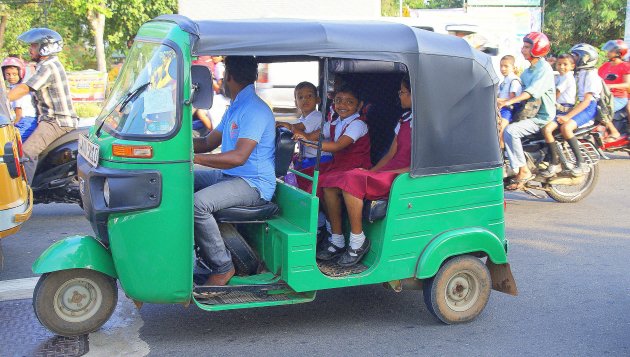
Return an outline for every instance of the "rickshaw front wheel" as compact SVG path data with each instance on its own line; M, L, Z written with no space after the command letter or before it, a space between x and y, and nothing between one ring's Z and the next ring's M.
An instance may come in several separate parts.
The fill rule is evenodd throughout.
M470 321L477 317L484 309L488 301L491 288L491 279L488 269L478 258L468 255L462 255L447 261L433 278L424 280L423 292L425 304L430 312L444 323L449 324L462 323Z
M111 316L117 304L118 292L115 279L94 270L82 269L71 269L43 274L36 285L33 296L33 308L40 323L53 332L62 336L78 336L98 330Z

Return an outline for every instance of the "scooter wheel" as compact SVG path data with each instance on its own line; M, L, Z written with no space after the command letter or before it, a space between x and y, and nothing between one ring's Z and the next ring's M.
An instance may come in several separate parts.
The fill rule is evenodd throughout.
M98 330L111 316L117 304L118 292L115 279L94 270L82 269L71 269L43 274L36 285L33 295L33 305L34 311L40 323L52 332L62 336L76 336L86 334Z
M429 311L440 320L447 324L463 323L475 319L483 310L488 302L491 288L491 279L488 269L479 259L469 255L463 255L447 261L433 278L424 280L423 285L424 301Z

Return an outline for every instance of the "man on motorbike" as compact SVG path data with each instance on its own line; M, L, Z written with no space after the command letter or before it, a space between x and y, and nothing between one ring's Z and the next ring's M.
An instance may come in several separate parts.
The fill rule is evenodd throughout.
M504 133L505 148L512 169L518 172L507 189L511 190L522 189L526 183L535 177L528 168L521 141L524 136L539 132L556 115L555 102L555 87L553 71L551 67L543 58L550 52L550 43L546 35L540 32L531 32L523 38L522 54L532 65L521 74L521 79L524 89L521 94L510 99L498 99L497 103L500 108L517 103L524 102L520 121L508 125Z
M25 155L29 160L23 164L29 182L31 182L35 173L39 154L51 143L58 138L77 127L78 118L74 110L70 95L66 73L64 68L56 55L63 49L63 41L59 33L47 28L34 28L18 35L18 40L30 44L29 51L30 56L37 64L34 74L26 81L17 85L8 92L8 100L14 101L32 92L38 115L39 124L28 140L24 144L23 150Z

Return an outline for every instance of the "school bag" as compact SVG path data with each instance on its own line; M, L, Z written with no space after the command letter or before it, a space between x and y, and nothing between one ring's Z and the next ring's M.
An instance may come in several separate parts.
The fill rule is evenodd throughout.
M612 93L606 84L603 79L599 78L602 82L602 91L600 97L597 102L597 109L596 120L601 123L604 124L612 122L614 114L614 98Z

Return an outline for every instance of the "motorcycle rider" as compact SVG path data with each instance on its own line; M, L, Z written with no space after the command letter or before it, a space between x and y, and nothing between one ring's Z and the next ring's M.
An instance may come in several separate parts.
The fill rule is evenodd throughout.
M550 43L546 35L540 32L531 32L523 38L522 54L532 65L521 74L521 79L524 88L522 94L509 99L498 99L497 103L499 108L523 102L523 109L530 112L525 118L506 127L504 134L504 139L506 151L512 169L518 172L507 189L512 190L522 189L527 182L535 178L528 168L521 141L522 137L539 132L556 115L555 100L555 87L553 71L550 65L544 58L550 51ZM539 108L536 112L536 101L540 101Z
M23 150L25 155L29 160L23 164L28 181L31 182L35 173L39 154L51 143L58 138L77 127L78 119L71 100L67 77L64 67L56 56L63 49L63 39L56 31L46 28L33 28L19 35L17 39L30 45L29 52L31 57L37 64L34 74L26 81L17 85L8 92L8 100L14 101L32 92L38 115L39 124L28 140L24 143Z
M614 113L624 110L628 102L628 90L630 87L630 63L624 61L623 59L628 52L628 45L622 40L609 40L601 49L607 53L608 61L601 66L598 71L599 75L610 89L614 98ZM606 141L614 141L618 139L620 134L615 126L611 123L604 123L611 134Z

